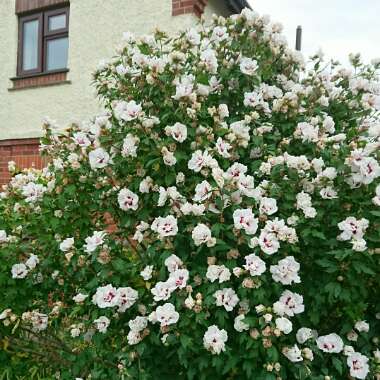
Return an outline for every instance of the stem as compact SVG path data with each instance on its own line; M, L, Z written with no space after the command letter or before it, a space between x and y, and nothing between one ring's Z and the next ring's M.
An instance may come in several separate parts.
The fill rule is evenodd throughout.
M46 335L38 334L32 330L29 329L25 327L21 327L19 328L23 331L29 332L27 333L31 334L39 339L45 340L48 342L49 342L55 346L55 348L61 349L62 347L63 351L65 351L69 353L71 353L71 350L60 340L55 336L52 333L51 336L55 338L53 339L50 338Z
M45 358L49 363L53 359L57 362L65 366L69 366L71 363L61 358L57 352L58 351L54 351L46 350L47 347L45 345L45 352L41 352L32 348L25 347L23 344L24 342L16 338L8 337L7 336L8 341L9 339L12 345L12 348L16 348L16 350L29 353L32 355L37 356L41 358ZM17 354L17 351L14 352Z

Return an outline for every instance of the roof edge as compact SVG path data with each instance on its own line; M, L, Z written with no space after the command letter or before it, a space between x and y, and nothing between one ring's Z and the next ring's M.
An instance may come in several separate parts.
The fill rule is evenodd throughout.
M250 8L251 10L251 7L248 2L247 0L225 0L226 3L229 10L233 13L239 13L245 8Z

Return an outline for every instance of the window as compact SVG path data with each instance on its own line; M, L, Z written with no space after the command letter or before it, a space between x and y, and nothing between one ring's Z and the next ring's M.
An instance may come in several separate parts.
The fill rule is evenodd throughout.
M68 53L68 47L69 43L68 38L69 12L69 7L51 10L20 17L19 20L19 34L18 63L17 76L28 76L51 73L67 69Z

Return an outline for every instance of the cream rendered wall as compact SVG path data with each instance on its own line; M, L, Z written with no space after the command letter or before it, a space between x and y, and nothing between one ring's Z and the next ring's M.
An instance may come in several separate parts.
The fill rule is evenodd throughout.
M41 122L45 115L56 121L62 127L73 121L81 121L93 117L100 109L94 95L94 90L91 84L91 73L101 59L112 57L124 31L131 31L137 34L151 33L157 26L162 30L170 32L189 27L197 21L196 15L190 14L172 17L172 0L70 0L69 48L68 79L72 83L43 87L8 91L12 86L10 78L15 76L16 72L17 48L17 17L15 13L15 0L0 0L0 68L0 140L41 136Z

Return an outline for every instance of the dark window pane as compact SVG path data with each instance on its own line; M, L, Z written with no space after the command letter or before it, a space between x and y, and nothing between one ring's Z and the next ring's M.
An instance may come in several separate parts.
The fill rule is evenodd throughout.
M67 67L68 51L68 37L63 37L65 38L60 38L51 40L47 40L47 69L48 71L60 69Z
M66 28L66 14L62 14L58 15L49 17L49 31L52 31L60 29Z
M22 67L24 71L31 70L38 68L38 40L39 24L39 20L34 20L23 23L23 58Z

